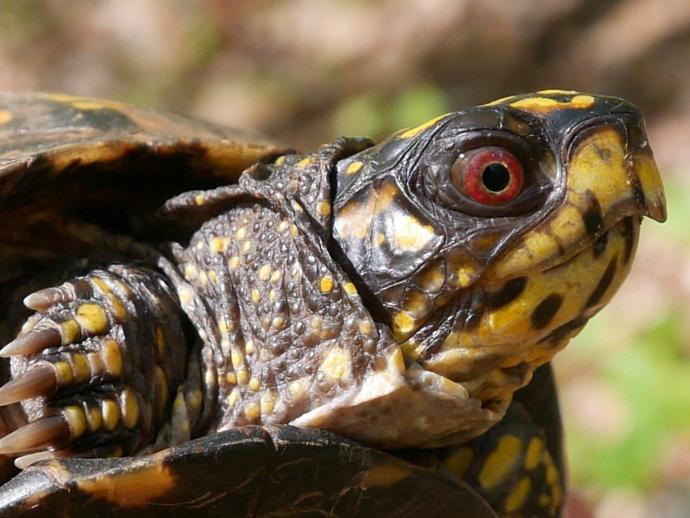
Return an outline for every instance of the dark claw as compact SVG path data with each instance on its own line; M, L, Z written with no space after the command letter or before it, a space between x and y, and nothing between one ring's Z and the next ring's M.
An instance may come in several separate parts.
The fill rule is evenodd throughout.
M17 355L28 355L37 353L48 347L55 347L61 345L61 336L59 331L54 328L45 328L38 330L32 331L15 339L0 350L0 357L7 357Z
M50 417L45 417L21 427L11 433L0 439L0 454L13 456L55 446L60 446L66 443L70 437L70 429L66 420L61 416L54 416Z
M42 364L27 370L24 374L0 387L0 406L11 404L27 399L39 396L46 396L54 393L57 388L58 384L56 373L53 367L47 364Z

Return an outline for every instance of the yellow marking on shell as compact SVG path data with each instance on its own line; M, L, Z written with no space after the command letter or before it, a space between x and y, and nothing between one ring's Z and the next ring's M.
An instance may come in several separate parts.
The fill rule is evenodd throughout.
M250 402L245 406L244 411L245 416L248 420L252 421L256 421L261 415L259 403L255 402Z
M258 303L260 300L260 294L258 290L256 289L252 289L250 293L250 296L251 300L254 304L258 304Z
M204 195L202 194L197 194L194 199L195 204L199 206L200 206L204 205L206 201Z
M67 361L58 361L53 364L56 374L59 385L68 385L72 383L74 377L72 369L70 365Z
M333 276L328 275L324 275L326 276L321 277L319 285L321 293L325 294L329 294L333 290L334 284Z
M107 330L109 325L107 315L103 308L99 305L95 303L85 303L78 306L75 317L80 326L88 332L95 335L104 333Z
M285 155L280 155L274 162L274 163L276 166L280 166L284 164L285 160Z
M436 235L432 226L421 224L416 217L409 215L395 218L394 231L394 242L397 248L403 251L412 252L416 252L422 250Z
M102 401L101 406L101 411L103 419L104 427L106 431L112 431L117 426L119 419L119 409L117 404L113 400L107 399Z
M238 383L241 385L245 385L247 384L249 380L249 376L248 372L244 367L236 372L237 376Z
M87 359L85 355L77 353L77 354L72 355L71 359L72 365L72 369L74 376L74 380L77 384L88 380L91 374L91 370Z
M343 378L349 378L352 374L352 361L351 356L348 350L338 347L333 347L327 353L319 369L330 381L337 381Z
M121 410L123 423L126 429L131 430L136 426L139 418L139 405L135 393L131 388L127 387L121 392Z
M235 270L239 265L241 259L237 256L233 256L229 259L228 264L231 270Z
M306 157L297 162L296 166L302 168L307 166L311 164L313 160L309 157Z
M350 282L346 282L343 286L343 288L346 294L351 295L356 295L358 292L356 287L354 283Z
M324 217L328 217L331 213L331 204L327 201L323 201L319 204L318 208L319 214Z
M127 311L122 301L119 297L112 293L105 295L110 305L113 314L118 322L124 322L127 316Z
M506 498L505 503L505 510L510 513L515 512L523 506L529 495L532 483L528 477L522 477L510 492Z
M127 471L105 476L78 477L76 483L79 490L90 498L107 503L110 507L125 510L125 513L133 509L140 508L150 502L160 502L162 498L171 493L178 483L173 472L166 462L167 450L154 455L141 457L132 460L128 467Z
M271 265L269 264L264 264L259 270L258 274L260 279L264 281L267 281L270 277L271 269Z
M595 101L594 97L587 95L575 95L568 101L560 101L546 97L530 97L518 100L510 104L510 106L522 110L540 113L547 113L555 110L568 109L586 109L592 107Z
M86 418L81 407L75 405L71 405L62 409L62 415L65 419L70 429L70 438L75 439L81 436L86 431L87 425Z
M461 447L446 459L443 464L446 469L458 477L462 478L470 467L474 458L474 451L469 447Z
M347 175L353 175L358 173L362 168L364 164L360 161L354 161L348 165L345 171L346 176Z
M237 403L240 399L240 392L239 388L235 387L236 388L233 388L231 392L226 399L226 404L227 402L228 407L233 408Z
M293 400L299 400L305 397L307 392L307 381L303 378L301 378L292 382L288 384L288 392L290 396Z
M482 488L489 490L494 488L501 484L514 467L518 460L522 450L522 441L517 437L510 434L506 434L499 439L497 447L487 458L479 473L478 479Z
M266 416L270 415L273 411L275 406L276 398L276 394L271 390L267 390L261 395L260 402L260 410L262 415Z
M435 124L442 119L446 117L447 114L444 114L430 120L413 128L409 129L398 135L399 139L407 139L412 138L416 136L423 131L429 128Z
M541 438L535 437L531 439L526 451L524 464L526 469L529 470L535 469L540 463L544 449L544 444Z
M107 373L115 377L120 376L122 369L122 359L119 345L114 339L106 339L101 348L101 357Z
M543 89L545 90L540 90L537 92L538 94L549 95L576 95L580 92L573 90L551 89Z
M259 391L261 387L261 384L258 378L251 378L248 383L248 385L249 389L255 392Z
M86 419L89 431L93 433L99 429L103 425L103 420L100 408L98 406L88 407L88 411L86 414Z
M74 342L80 335L80 328L78 323L75 320L71 319L65 321L61 323L61 341L62 345L66 345Z
M9 122L13 119L13 113L8 110L0 110L0 125L3 125Z
M391 487L400 481L412 475L410 467L401 462L388 462L384 464L376 464L363 473L359 482L359 486L363 488L376 487Z

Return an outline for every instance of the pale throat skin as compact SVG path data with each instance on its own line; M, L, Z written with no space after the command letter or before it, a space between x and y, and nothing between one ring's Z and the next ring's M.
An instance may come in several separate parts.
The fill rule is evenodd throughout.
M536 368L547 362L611 299L629 272L643 216L665 219L664 192L638 110L620 99L559 91L542 91L444 115L374 145L366 139L342 138L307 155L290 154L247 168L237 182L213 189L184 192L167 201L158 213L190 230L187 238L150 246L98 233L94 239L136 258L138 263L113 262L55 288L34 293L24 303L38 312L27 319L19 338L2 350L11 359L14 380L0 390L0 405L19 402L31 435L20 429L0 440L0 453L16 454L58 444L107 444L109 456L145 452L238 426L285 424L329 430L372 446L387 448L427 447L461 443L486 431L503 417L515 390L527 384ZM487 204L463 182L473 173L468 164L485 151L520 163L514 195ZM101 391L94 398L85 384L95 379ZM481 196L502 196L507 186Z

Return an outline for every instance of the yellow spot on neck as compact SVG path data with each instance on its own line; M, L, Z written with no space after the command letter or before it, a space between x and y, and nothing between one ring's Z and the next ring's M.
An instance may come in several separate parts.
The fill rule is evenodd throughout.
M499 439L497 447L487 458L479 473L478 479L482 488L489 490L495 488L504 480L514 467L518 460L522 449L522 441L517 437L510 434L506 434Z
M525 456L525 469L530 470L535 469L540 463L544 449L544 444L541 438L537 437L533 437L528 446Z
M320 291L324 294L328 294L332 291L334 286L334 282L333 277L329 275L324 275L320 280Z
M400 134L398 138L404 139L408 139L416 136L423 131L432 126L439 121L444 118L448 114L444 114L430 120L416 127L407 130Z

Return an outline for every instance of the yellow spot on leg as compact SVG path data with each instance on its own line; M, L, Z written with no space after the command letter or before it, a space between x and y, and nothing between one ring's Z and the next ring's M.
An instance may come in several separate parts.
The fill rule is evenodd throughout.
M260 406L261 414L265 416L270 415L273 411L275 405L276 397L274 391L268 390L262 394L260 402Z
M61 339L62 345L66 345L72 343L79 337L80 333L80 328L76 321L71 319L62 323L60 331L61 333Z
M101 350L101 357L107 373L113 376L118 376L121 374L122 366L122 359L119 345L114 339L108 339L103 344Z
M331 292L334 286L334 281L331 275L326 275L321 278L320 283L320 290L322 293L327 294Z
M86 430L87 422L82 408L76 405L72 405L62 409L62 414L68 424L70 431L70 438L75 439L81 436Z
M93 303L81 304L77 309L76 314L76 319L80 326L88 332L92 334L103 334L108 328L108 321L107 316L104 310L100 305Z
M357 161L350 163L347 167L345 171L346 175L353 175L359 172L362 168L364 164L360 161Z
M508 434L501 437L496 448L487 458L480 471L478 479L482 488L487 489L492 489L500 484L514 467L519 458L522 448L522 443L520 439L513 435Z
M113 400L108 399L101 402L101 411L103 419L104 427L106 431L111 431L117 426L119 419L119 410L117 405Z
M530 470L535 469L539 465L544 449L544 444L540 437L533 437L528 446L525 456L525 469Z
M351 359L349 351L338 347L334 347L326 355L321 365L320 370L322 372L332 381L336 381L342 378L351 376Z
M124 426L129 430L133 429L137 424L139 417L139 407L136 396L133 390L128 387L121 392L121 408Z
M515 486L507 496L505 502L505 508L507 512L511 513L519 509L525 502L529 494L531 487L531 482L529 478L523 477Z
M245 406L244 411L245 416L248 420L252 421L256 421L260 416L260 405L256 402L250 402Z

